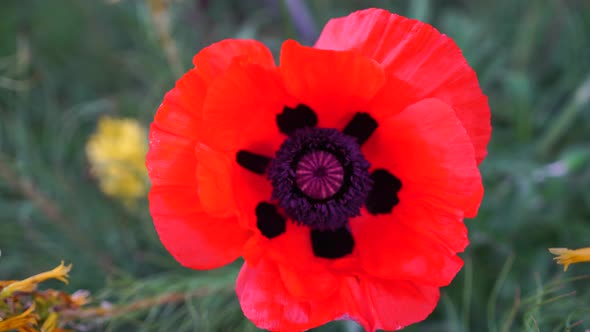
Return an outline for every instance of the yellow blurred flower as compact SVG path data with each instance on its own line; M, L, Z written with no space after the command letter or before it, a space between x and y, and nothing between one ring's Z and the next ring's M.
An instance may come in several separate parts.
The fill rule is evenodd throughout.
M551 253L555 255L554 260L556 260L558 264L564 265L564 271L568 271L567 270L570 264L582 262L590 262L590 247L585 247L587 248L582 248L573 250L565 248L550 248L548 249Z
M147 178L147 171L145 167L145 158L148 148L148 144L145 130L138 121L129 118L119 119L106 116L99 120L97 129L87 142L86 149L87 156L91 166L91 172L97 177L101 190L107 195L121 199L126 203L130 203L134 200L145 195L148 187Z
M36 289L37 284L49 279L56 279L61 281L67 284L69 275L68 274L71 269L72 265L65 266L63 260L61 264L52 270L38 274L20 281L4 282L0 292L0 300L10 296L15 292L30 292Z

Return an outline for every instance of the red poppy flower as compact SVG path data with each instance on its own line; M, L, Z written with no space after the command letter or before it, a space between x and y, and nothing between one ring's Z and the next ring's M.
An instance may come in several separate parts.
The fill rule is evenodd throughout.
M183 76L165 97L151 127L147 165L153 186L150 193L150 209L160 239L173 256L187 268L214 269L244 256L245 262L237 280L237 292L244 314L262 329L286 331L305 330L336 319L354 319L370 331L378 329L395 330L421 320L431 313L439 299L439 288L448 284L463 265L458 255L468 243L463 217L475 217L483 192L478 165L484 158L491 131L489 107L472 69L467 64L456 44L431 26L377 9L368 9L329 22L313 49L288 40L283 44L278 67L267 47L253 40L225 40L204 49L193 58L195 67Z

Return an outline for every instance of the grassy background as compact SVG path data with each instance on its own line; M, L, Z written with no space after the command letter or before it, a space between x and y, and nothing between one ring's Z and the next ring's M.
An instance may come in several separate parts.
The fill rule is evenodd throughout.
M590 4L586 1L501 0L389 1L297 1L309 10L309 19L280 0L227 0L173 1L161 8L162 1L0 0L0 251L0 279L21 278L56 265L62 258L75 264L69 289L90 289L97 303L136 304L116 318L86 321L75 328L102 331L256 331L241 313L232 288L240 262L212 272L189 271L180 267L163 249L152 227L145 200L134 210L102 195L89 173L83 146L101 115L131 116L148 125L165 92L172 87L176 78L191 66L190 59L199 49L217 40L233 37L261 39L276 53L283 39L294 38L311 45L327 19L344 15L353 10L375 6L429 22L456 40L478 75L492 107L494 131L488 159L481 165L487 192L477 219L467 221L472 244L462 256L467 263L451 286L444 288L442 299L434 314L424 322L411 327L406 331L584 331L590 328L590 278L590 265L576 265L563 274L545 248L558 246L579 247L590 245ZM357 331L356 325L336 321L316 331ZM170 301L169 294L181 294L180 301Z

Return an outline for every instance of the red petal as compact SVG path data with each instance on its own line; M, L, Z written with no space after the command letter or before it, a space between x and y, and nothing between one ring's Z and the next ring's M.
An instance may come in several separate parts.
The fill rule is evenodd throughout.
M261 241L260 245L267 258L272 260L278 264L281 277L288 292L293 296L299 299L324 299L332 294L336 289L338 284L336 276L330 272L323 261L314 256L311 246L311 239L309 227L297 225L293 222L288 222L286 232L278 237L268 241Z
M383 65L388 75L393 75L415 87L418 92L417 100L429 97L439 98L452 107L465 128L473 144L478 163L482 161L487 153L486 147L491 135L490 114L487 99L480 89L475 72L469 66L458 47L453 40L439 32L430 25L414 20L395 15L380 9L369 9L356 12L346 17L329 21L315 46L322 49L339 50L357 50L362 54L377 61Z
M189 186L196 186L196 160L194 150L195 141L163 130L160 130L155 122L151 127L149 138L149 150L146 159L146 165L152 186L166 185Z
M298 101L310 107L317 112L320 127L328 127L343 128L356 112L364 110L369 102L385 82L385 76L379 65L373 61L361 56L354 52L340 52L320 50L302 46L293 41L286 41L281 49L280 68L286 87L290 94L298 98Z
M252 229L256 229L256 221L255 210L257 205L261 202L270 200L272 192L272 186L265 176L256 174L235 164L231 173L233 176L232 180L233 196L236 206L239 212L240 224L244 227ZM227 174L220 173L216 176L227 176Z
M272 156L282 142L284 138L279 132L274 118L291 102L284 89L280 78L275 71L267 69L257 65L244 65L234 62L209 88L203 112L205 142L214 149L235 153L238 149L247 149L255 153L262 153Z
M279 268L281 278L289 294L298 299L303 300L307 299L313 301L317 301L322 300L332 295L338 288L338 278L324 269L317 270L309 269L298 269L289 267L281 264Z
M349 315L363 326L366 331L387 330L397 330L414 323L424 320L435 308L439 298L439 289L435 287L422 285L407 281L397 280L367 279L360 277L360 279L348 278L348 288L343 290L343 297L347 303Z
M162 216L184 216L197 214L203 212L199 199L196 187L172 186L157 186L152 188L149 195L150 201L150 212Z
M227 156L229 163L227 168L210 168L210 181L231 181L233 193L224 199L234 201L240 213L240 221L242 225L255 228L256 222L254 214L256 205L262 201L270 200L272 188L265 176L252 173L235 163L235 155L240 149L272 158L284 139L275 122L276 117L290 101L276 72L254 65L243 66L235 62L210 86L204 107L203 118L204 143L212 149ZM212 193L211 199L217 199L224 195ZM231 193L227 186L223 186L225 194Z
M268 48L258 41L250 40L227 39L216 43L200 51L193 59L193 63L201 76L207 83L210 83L229 67L232 61L236 60L242 63L258 64L269 67L274 67L274 60L272 55Z
M446 104L436 99L425 99L406 108L386 121L382 121L371 139L363 147L363 152L374 168L386 168L402 181L402 189L399 194L404 196L400 203L417 204L425 204L430 207L446 210L450 208L463 211L466 217L475 217L483 195L483 188L479 171L476 164L472 145L464 129L451 108Z
M155 116L150 133L150 149L146 158L146 165L153 185L187 185L191 186L195 184L195 168L196 162L194 154L194 149L202 120L202 106L206 87L195 71L189 71L177 82L176 87L167 93Z
M174 89L167 93L155 117L154 122L157 127L174 134L188 138L196 138L199 131L198 127L202 119L202 108L206 90L206 86L195 70L191 70L178 80Z
M195 56L194 61L196 68L184 75L176 84L176 88L169 92L157 113L150 134L150 148L146 163L153 186L150 195L150 207L159 236L164 244L176 259L186 266L200 269L217 267L229 263L239 256L250 233L240 228L235 217L230 219L236 212L232 181L228 176L233 169L233 156L216 151L197 142L210 138L204 128L203 104L209 83L226 71L231 63L252 63L274 68L272 56L268 49L256 41L240 40L227 40L210 46Z
M423 222L414 218L419 215L413 213L412 208L398 205L394 209L393 215L377 216L366 215L351 220L350 226L356 243L356 247L361 266L372 275L384 278L409 280L434 286L441 286L449 284L463 264L462 260L452 251L441 242L437 240L418 232L407 224L414 222Z
M236 216L237 214L233 191L233 180L231 176L227 176L231 173L235 163L233 156L215 151L203 144L199 144L195 151L198 162L196 173L200 201L205 211L215 217L227 217Z
M150 209L154 222L155 227L161 241L174 258L184 266L195 269L211 269L220 267L233 261L240 256L243 247L250 234L239 227L235 218L213 218L201 210L197 193L193 188L179 187L155 187L150 192Z
M277 267L262 259L257 265L253 266L246 262L242 268L237 280L236 291L245 316L251 320L257 327L272 331L303 331L324 324L341 316L340 303L336 297L318 301L311 301L297 300L288 293L283 283Z
M407 107L413 104L417 101L417 92L415 88L408 83L394 76L389 76L386 82L382 88L371 102L368 109L372 117L379 123L386 120L390 117L402 111Z
M245 248L243 256L251 265L255 265L263 258L277 265L286 289L291 296L300 300L322 300L333 294L337 289L338 281L335 275L329 271L324 261L319 259L313 255L311 247L310 232L308 227L298 225L292 222L287 222L287 227L285 232L279 236L270 240L261 235L251 239Z
M460 212L435 208L430 208L427 206L421 206L418 204L408 206L411 210L411 217L401 220L404 224L430 239L429 241L433 241L441 244L453 253L463 252L469 243L467 233L467 229L463 221L463 216Z

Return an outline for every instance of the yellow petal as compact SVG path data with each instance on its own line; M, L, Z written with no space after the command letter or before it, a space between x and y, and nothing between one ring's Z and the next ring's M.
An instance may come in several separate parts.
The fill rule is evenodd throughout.
M567 270L570 264L578 263L583 262L590 262L590 247L583 248L573 250L566 248L548 248L549 252L555 255L554 260L559 264L564 266L564 271L568 271Z
M17 332L38 332L36 328L32 326L25 326L18 328Z
M0 300L1 300L9 296L13 293L17 291L26 292L30 292L34 290L39 283L49 279L56 279L68 284L68 273L71 269L72 265L65 266L63 260L61 264L52 270L38 274L20 281L13 282L4 287L0 293Z
M27 310L22 313L18 315L13 317L9 317L8 319L0 321L0 332L10 331L12 330L19 329L19 330L23 329L25 330L33 325L37 325L37 318L33 311L35 310L35 306L33 303Z
M41 327L41 332L54 332L57 326L58 319L59 317L57 313L55 312L51 312Z
M18 281L19 280L0 280L0 289L4 288L4 287L8 286L8 285Z

